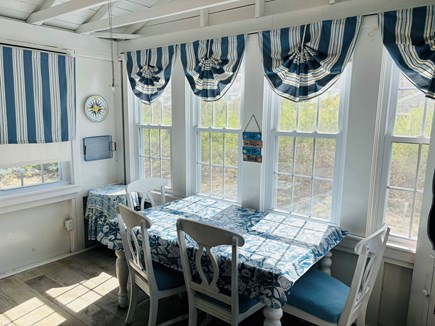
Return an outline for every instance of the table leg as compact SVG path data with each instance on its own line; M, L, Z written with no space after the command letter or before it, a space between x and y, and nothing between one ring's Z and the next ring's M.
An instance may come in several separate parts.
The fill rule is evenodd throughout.
M327 275L331 275L331 271L330 268L332 264L332 258L331 260L332 254L330 250L319 262L319 270L327 274Z
M273 308L266 306L263 309L263 314L265 318L263 325L264 326L281 326L281 321L280 321L283 314L283 310L280 308Z
M116 274L118 279L119 285L118 300L120 309L121 308L126 308L128 305L127 293L127 289L128 275L129 275L127 263L124 252L121 250L116 250L115 253L117 257L116 262Z

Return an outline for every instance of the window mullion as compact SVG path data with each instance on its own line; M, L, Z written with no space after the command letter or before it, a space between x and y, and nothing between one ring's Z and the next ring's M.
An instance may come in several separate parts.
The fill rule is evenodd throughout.
M222 136L223 141L222 148L222 185L222 198L225 198L225 162L226 148L225 143L226 139L226 135L224 131L223 133L223 138Z
M152 163L151 144L151 129L148 129L148 141L149 157L149 164L150 168L149 175L150 178L153 174L153 167Z
M159 177L162 177L162 168L163 162L162 149L163 151L162 144L162 140L161 129L158 130L159 134L159 150L160 158L159 156L160 166L160 170ZM162 111L161 113L163 113Z
M424 101L423 117L422 126L422 130L421 134L424 138L425 136L425 128L427 119L428 107L428 101L426 97Z
M311 177L310 192L310 216L313 216L313 204L314 188L314 184L315 166L316 146L316 142L317 140L315 137L313 140L312 151L313 151L312 160Z
M412 238L412 228L414 220L415 206L417 192L418 182L418 177L420 166L421 157L422 145L420 145L422 144L418 145L418 152L416 168L415 176L414 187L412 202L412 207L410 221L408 232L408 237Z
M210 195L212 192L212 175L213 171L212 170L212 152L213 148L212 143L212 134L213 133L209 132L209 187L208 191Z
M293 152L292 171L291 184L292 186L291 193L290 208L290 212L294 211L293 210L294 202L294 184L295 174L296 156L296 139L297 138L293 137Z

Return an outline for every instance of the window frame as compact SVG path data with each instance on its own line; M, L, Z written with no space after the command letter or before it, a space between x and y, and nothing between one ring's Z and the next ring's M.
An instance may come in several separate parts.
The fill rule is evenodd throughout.
M304 219L314 219L321 222L332 223L340 225L342 205L343 177L344 162L345 156L345 147L347 132L347 124L349 107L350 81L352 73L352 61L350 61L340 77L341 81L338 123L338 129L337 133L303 132L295 130L291 131L277 131L279 120L279 96L271 88L267 82L264 83L264 116L268 117L265 144L265 155L270 158L266 160L263 174L274 177L265 179L264 204L264 208L278 213L292 215ZM307 216L292 212L286 212L279 210L273 208L275 200L275 180L278 161L277 158L278 153L277 149L279 136L287 136L291 138L328 139L336 139L336 146L335 159L333 177L331 216L329 220L313 216ZM317 106L316 116L318 117L319 111ZM318 102L322 95L315 98Z
M173 187L173 124L173 110L172 101L173 95L171 86L170 90L171 106L171 125L167 125L148 123L142 123L141 119L142 115L141 111L144 104L135 96L131 90L129 91L133 109L137 141L136 146L136 151L137 177L139 178L152 177L152 175L146 175L144 167L146 159L158 158L161 162L164 160L170 160L170 181L168 185L165 189L170 193L172 193ZM149 156L144 155L144 133L148 131L150 137L151 130L159 130L159 138L160 156L155 157L150 154ZM169 132L170 151L170 155L169 159L161 156L162 150L161 133L162 129ZM163 101L164 94L161 94L155 101ZM160 176L163 177L162 172L162 164L160 164ZM164 92L168 91L168 88L165 88ZM163 102L162 104L162 112L163 110Z
M380 113L377 118L380 120L379 127L379 144L377 153L378 157L375 164L377 165L379 179L374 185L374 205L372 217L368 222L368 226L378 226L386 222L388 205L388 188L390 176L393 144L406 144L425 145L430 146L430 137L396 136L393 135L394 131L399 87L399 80L402 73L400 69L395 65L391 57L384 49L383 60L383 70L381 80L385 82L380 84L382 96L380 98ZM409 237L390 232L389 242L399 246L410 248L415 248L418 240L418 234L416 239ZM419 149L418 160L418 164L420 164L421 153ZM409 227L411 226L413 219L411 219ZM435 120L432 123L432 127Z
M12 191L16 191L22 189L26 189L30 187L36 187L53 185L58 184L65 184L64 162L38 162L36 163L23 164L19 165L10 167L7 168L22 168L25 166L34 166L39 165L41 172L39 183L31 184L27 185L23 184L24 179L22 175L20 175L20 184L21 185L7 188L0 188L0 191L5 192ZM58 167L58 173L59 177L57 180L53 181L46 182L44 176L45 176L44 171L44 165L51 164L55 164L53 163L57 163ZM6 168L0 168L0 169L8 169Z
M201 127L199 126L200 116L200 106L201 98L197 96L191 91L190 87L186 87L187 96L188 102L187 107L192 107L191 122L190 144L193 149L191 157L191 169L192 173L191 177L192 193L199 194L206 197L219 198L224 201L235 202L231 200L223 197L218 197L208 194L200 192L201 188L201 165L204 164L200 162L201 154L201 133L215 133L222 134L224 140L223 149L225 152L225 135L230 134L236 134L238 139L237 166L237 196L236 203L240 204L242 201L242 180L243 157L241 149L243 129L242 124L244 112L245 84L246 71L245 58L243 58L240 65L237 75L242 73L240 83L240 124L238 129L229 128ZM210 162L209 166L222 166L224 172L225 170L225 159L223 159L222 165L217 165ZM230 91L229 88L226 93L222 98L226 97ZM234 81L230 87L233 87ZM225 174L223 174L223 179L225 178ZM224 194L224 187L222 190Z

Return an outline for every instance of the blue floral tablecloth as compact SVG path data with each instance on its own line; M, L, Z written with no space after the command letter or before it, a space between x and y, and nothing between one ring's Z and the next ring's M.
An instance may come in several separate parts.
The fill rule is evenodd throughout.
M117 220L116 206L120 203L127 205L126 185L108 185L92 189L89 191L85 214L85 218L89 220L88 229L88 240L97 240L99 233L100 235L104 226L107 221ZM116 226L117 228L117 221Z
M286 302L286 296L289 292L293 283L335 246L347 235L347 231L335 226L291 217L283 215L253 210L219 201L198 196L191 196L186 198L144 210L142 213L150 218L152 225L149 231L153 259L172 268L181 270L181 264L176 229L176 221L179 217L190 218L230 229L239 233L245 238L245 245L240 248L239 272L240 276L239 288L240 292L250 297L259 299L268 306L275 308L281 308ZM113 249L122 249L122 243L116 219L106 221L97 238L102 243ZM231 255L229 250L223 249L218 251L219 259L219 266L225 266ZM222 282L227 284L224 279L231 275L222 271Z

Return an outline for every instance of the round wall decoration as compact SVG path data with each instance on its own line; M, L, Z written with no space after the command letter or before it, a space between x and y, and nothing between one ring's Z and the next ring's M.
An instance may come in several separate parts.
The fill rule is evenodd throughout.
M93 96L88 97L85 103L85 108L84 108L87 118L94 122L100 122L104 120L107 116L108 114L108 108L107 104L105 100L102 96L97 95L93 95Z

